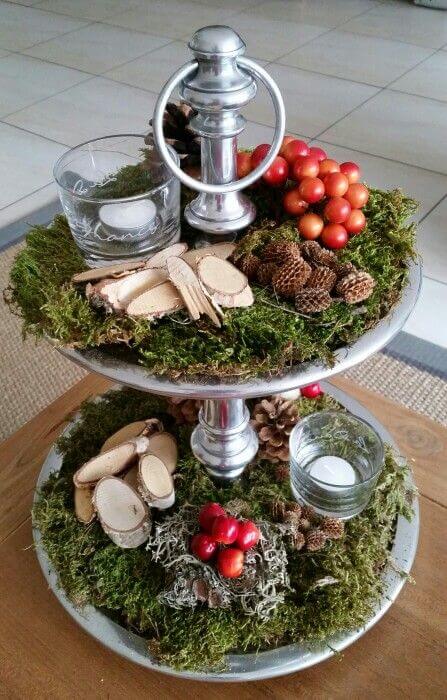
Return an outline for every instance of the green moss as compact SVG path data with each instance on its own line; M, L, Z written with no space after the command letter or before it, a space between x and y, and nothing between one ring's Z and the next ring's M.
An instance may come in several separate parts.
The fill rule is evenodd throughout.
M414 254L415 225L406 223L417 205L398 190L387 192L372 189L367 207L368 227L360 236L352 237L347 247L339 254L341 260L349 261L372 274L377 283L373 295L359 308L337 301L326 311L311 317L299 314L290 303L278 300L273 291L253 285L255 304L248 309L226 310L222 329L217 329L204 320L196 324L189 323L182 313L154 322L132 320L124 316L107 315L90 307L85 298L82 286L73 287L69 280L73 273L85 268L64 218L58 216L49 228L35 227L28 234L26 247L18 255L11 271L11 285L6 295L12 307L24 317L24 331L39 336L46 334L59 343L81 347L101 346L108 352L126 352L128 359L141 363L153 372L173 377L198 375L217 376L227 375L249 377L265 373L278 374L289 364L316 359L332 364L334 350L357 339L386 315L398 300L408 277L407 262ZM259 251L270 240L297 240L295 221L282 219L273 229L267 222L254 227L241 241L238 252ZM262 187L252 192L262 215L264 206L271 212L281 199L281 193ZM184 191L184 199L190 195Z
M179 461L176 484L177 505L186 501L199 505L211 499L225 504L236 498L246 501L253 518L270 517L272 501L291 498L288 483L279 483L274 479L275 465L263 462L247 473L242 480L224 488L216 486L190 452L189 445L190 428L175 426L166 412L164 400L128 388L108 393L100 403L86 402L81 408L81 421L57 443L64 457L61 473L51 476L43 487L33 511L33 518L42 535L42 544L59 575L60 584L72 600L79 605L90 603L102 609L126 626L146 637L151 651L160 661L173 667L194 670L223 667L225 654L231 651L254 651L305 640L307 644L323 640L334 634L359 627L367 621L382 593L381 570L388 560L390 543L397 514L412 517L405 482L408 470L399 468L390 450L375 494L368 508L359 516L348 522L344 539L330 542L320 553L289 552L289 571L293 588L267 624L230 610L186 609L174 610L161 605L156 598L165 585L163 569L153 562L143 546L133 550L122 550L113 545L97 523L85 526L77 522L73 512L72 487L72 472L97 452L107 436L130 421L156 416L163 420L166 427L176 433L179 441ZM299 400L298 405L301 415L325 408L336 409L338 405L329 396L313 400ZM327 575L336 578L339 584L318 588L314 583ZM153 512L158 520L165 514Z

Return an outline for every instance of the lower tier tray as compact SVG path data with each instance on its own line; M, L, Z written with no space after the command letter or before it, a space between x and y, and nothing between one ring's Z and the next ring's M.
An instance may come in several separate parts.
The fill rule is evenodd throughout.
M70 615L87 633L110 649L124 657L147 668L175 676L194 680L235 682L266 679L289 674L319 663L344 649L357 640L383 616L396 599L406 580L399 571L409 573L416 553L419 530L419 520L418 501L414 500L414 516L411 522L402 517L398 518L394 543L391 552L397 570L389 567L384 575L384 593L380 604L367 624L360 629L327 639L325 643L311 647L295 644L256 654L232 654L227 656L227 667L224 671L204 673L177 671L166 666L157 664L148 654L146 640L122 627L91 605L78 610L58 586L56 573L40 544L40 532L35 528L33 532L38 560L49 586L61 604ZM387 431L368 410L348 395L327 383L324 389L354 414L370 422L386 443L393 444L393 440ZM52 473L60 470L62 458L53 446L45 461L37 482L37 491Z

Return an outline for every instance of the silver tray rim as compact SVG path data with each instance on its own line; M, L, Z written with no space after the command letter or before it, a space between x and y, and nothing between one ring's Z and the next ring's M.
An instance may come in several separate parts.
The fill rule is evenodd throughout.
M319 381L344 371L363 361L387 345L402 328L409 316L419 296L422 282L422 265L417 259L409 264L409 279L400 300L388 315L351 345L340 348L334 354L335 364L331 367L319 362L308 362L293 366L278 376L265 375L245 381L238 381L233 378L222 378L198 380L174 380L152 374L142 366L124 361L110 356L99 349L81 350L64 346L56 345L57 350L81 367L102 375L116 382L159 395L206 399L248 398L287 391Z
M389 566L384 574L384 592L381 601L370 620L360 629L330 638L324 643L310 647L300 644L294 644L255 654L231 654L226 657L228 668L221 672L200 672L178 671L164 665L159 665L148 655L145 640L120 626L99 610L89 605L82 609L76 608L58 585L57 574L40 543L41 537L38 528L32 527L37 557L49 587L63 607L82 629L109 649L129 660L146 668L184 679L220 682L256 681L286 675L320 663L346 648L358 639L381 619L398 596L405 582L405 577ZM417 497L413 502L414 516L411 523L400 515L397 522L395 539L391 552L397 569L409 574L416 554L419 531L419 509ZM326 383L323 388L345 406L348 410L371 423L385 441L397 447L385 427L363 406L344 392ZM51 473L60 469L62 458L53 445L44 463L36 484L35 501L38 491ZM66 427L67 432L79 419L79 415Z

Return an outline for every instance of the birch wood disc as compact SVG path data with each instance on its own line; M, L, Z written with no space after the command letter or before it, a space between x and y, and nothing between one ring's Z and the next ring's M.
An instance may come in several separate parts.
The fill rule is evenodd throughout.
M79 488L88 488L93 484L105 476L118 474L124 470L137 456L137 445L133 442L125 442L105 452L101 453L84 464L74 473L73 478L74 484Z
M223 260L213 255L207 255L200 259L197 265L198 275L201 281L210 292L218 292L227 295L234 295L239 294L248 286L248 278L227 260Z
M167 432L158 432L149 437L149 441L148 452L149 452L159 458L164 464L171 475L173 474L176 468L178 456L178 451L177 442L174 436Z
M127 314L134 317L153 318L160 318L165 315L176 311L184 307L184 303L180 294L174 285L168 281L150 289L134 299L129 303L126 310Z
M95 517L95 512L92 499L93 495L93 490L90 488L79 488L75 486L74 491L74 497L75 515L79 521L85 524L92 522Z
M146 428L146 421L136 421L123 427L110 436L104 443L100 451L102 453L103 453L131 439L139 436Z

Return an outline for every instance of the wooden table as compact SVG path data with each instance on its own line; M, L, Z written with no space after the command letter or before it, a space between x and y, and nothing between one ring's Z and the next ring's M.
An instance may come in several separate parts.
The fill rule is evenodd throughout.
M136 666L104 648L81 630L62 608L47 587L33 551L29 516L35 481L50 446L65 425L64 417L77 408L84 398L107 390L110 382L95 376L88 376L33 419L0 447L0 680L0 697L9 699L52 698L100 699L106 698L130 700L136 698L178 699L265 698L399 698L447 698L446 610L447 514L446 474L447 430L429 420L340 378L333 383L350 393L372 411L391 432L405 455L413 461L416 481L420 490L421 528L419 548L413 571L416 585L407 584L395 604L377 625L339 657L299 673L273 680L242 684L215 684L177 680Z

